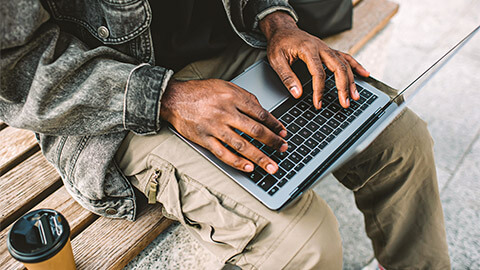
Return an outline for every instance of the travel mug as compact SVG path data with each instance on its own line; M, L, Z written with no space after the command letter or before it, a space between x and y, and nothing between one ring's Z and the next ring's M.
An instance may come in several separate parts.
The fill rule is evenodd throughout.
M27 269L32 270L69 269L76 269L70 239L70 228L68 222L61 213L51 209L40 209L28 213L16 221L10 230L7 240L7 246L10 253L15 259L23 263Z

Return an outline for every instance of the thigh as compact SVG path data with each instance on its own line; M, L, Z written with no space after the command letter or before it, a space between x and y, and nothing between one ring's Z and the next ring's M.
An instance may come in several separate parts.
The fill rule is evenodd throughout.
M164 214L168 217L177 220L204 246L217 256L220 261L234 263L245 269L255 268L264 269L297 268L302 266L306 269L323 264L331 265L330 269L339 269L341 265L341 247L337 221L327 204L315 192L309 191L297 201L280 212L270 210L263 205L211 163L167 129L163 129L159 134L150 136L128 135L125 143L130 150L125 151L125 155L118 160L120 166L138 189L146 192L153 175L159 173L156 200L163 205Z

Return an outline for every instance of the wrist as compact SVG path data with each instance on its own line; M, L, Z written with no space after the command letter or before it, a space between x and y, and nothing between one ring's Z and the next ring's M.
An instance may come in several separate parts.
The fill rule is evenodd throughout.
M286 29L291 29L298 28L296 24L295 19L291 17L288 13L281 11L277 11L268 15L259 22L259 27L265 36L267 40L270 40L273 35L279 30Z

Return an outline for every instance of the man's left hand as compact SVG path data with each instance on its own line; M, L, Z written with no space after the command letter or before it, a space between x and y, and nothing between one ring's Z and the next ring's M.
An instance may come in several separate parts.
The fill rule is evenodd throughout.
M289 66L297 59L302 60L306 64L309 71L312 76L313 101L315 108L321 109L321 100L326 76L323 68L323 64L334 73L340 103L342 107L346 108L350 106L349 98L359 100L359 95L355 85L352 69L358 74L365 77L369 76L369 72L364 69L353 57L345 53L329 48L327 44L320 39L298 28L294 20L289 14L280 11L270 14L260 21L260 28L266 37L268 42L267 49L267 56L271 65L292 95L296 98L301 97L303 91L301 82Z

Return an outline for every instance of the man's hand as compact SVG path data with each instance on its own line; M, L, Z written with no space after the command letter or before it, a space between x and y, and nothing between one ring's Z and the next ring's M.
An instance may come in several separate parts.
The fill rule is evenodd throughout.
M320 109L325 79L325 73L323 69L322 63L335 74L335 79L340 103L345 109L350 105L349 96L355 100L359 100L359 95L356 89L352 68L358 74L362 76L369 76L369 72L364 69L354 58L347 54L332 49L317 37L313 36L298 28L293 18L286 13L280 11L267 15L260 23L260 28L268 40L267 55L271 65L287 88L295 98L299 98L302 94L302 85L290 66L296 59L300 59L305 62L309 71L312 76L313 100L315 108Z
M247 172L252 172L254 167L251 161L257 164L266 171L273 174L278 170L278 165L261 151L234 131L235 128L271 147L282 152L286 151L288 146L283 138L287 133L285 127L272 115L261 106L255 96L232 83L215 79L208 80L193 80L184 82L171 80L162 98L161 117L172 124L178 132L188 139L204 147L225 163L237 169ZM243 156L236 155L227 149L222 142L227 144Z

